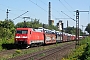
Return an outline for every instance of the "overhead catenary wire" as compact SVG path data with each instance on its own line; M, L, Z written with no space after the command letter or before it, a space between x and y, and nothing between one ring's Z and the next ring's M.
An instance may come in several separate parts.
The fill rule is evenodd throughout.
M46 10L41 7L36 3L30 0L28 0L40 8L46 12L48 12Z
M40 0L38 1L41 1L44 5L49 6L47 4ZM52 13L51 15L54 17L55 17ZM61 13L57 11L59 14ZM53 7L52 9L54 9L56 11Z
M61 0L58 1L65 7L63 8L65 8L74 16L76 15L73 15L69 9L61 2Z
M88 23L89 21L89 11L88 13Z
M13 19L14 20L20 17L30 11L26 11L26 12Z
M77 21L66 14L62 11L61 12L74 21Z
M2 6L6 8L10 9L10 11L16 11L16 10L17 9L17 11L25 11L27 10L20 10L16 8L15 9L15 6L13 10L13 7L8 6L1 4L0 5L1 6ZM16 13L10 12L10 14L17 15ZM1 11L6 12L6 10L2 9L0 9Z
M41 9L46 12L49 12L43 8L36 3L30 0L28 0L37 6ZM55 18L55 16L51 14L54 18Z
M88 23L90 19L90 5L89 7L88 18Z
M7 6L9 5L0 4L0 6L2 6L11 10L11 11L13 11L9 13L12 14L15 16L16 15L17 17L17 14L12 12L14 11L19 11L23 12L27 10L24 10L13 7ZM6 12L6 10L2 9L0 9L1 11ZM29 12L31 15L36 16L33 14L30 13L32 12ZM13 18L12 20L14 20Z
M8 6L6 5L0 4L0 6L2 6L6 8L8 8L12 10L13 8L14 9L13 12L16 8L17 11L23 11L23 12L27 10L22 10L17 8ZM11 8L12 8L12 9L11 9Z
M69 7L70 5L71 9L75 10L74 9L66 0L64 0L68 5Z
M53 10L57 12L57 13L61 15L59 11L58 11L52 7ZM44 5L49 6L47 4L40 0L38 1L41 1Z

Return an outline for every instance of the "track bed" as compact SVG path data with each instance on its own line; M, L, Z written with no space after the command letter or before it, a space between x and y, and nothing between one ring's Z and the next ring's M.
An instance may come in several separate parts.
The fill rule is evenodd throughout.
M70 43L62 45L62 46L49 49L41 51L35 53L23 55L24 56L19 56L14 58L8 59L11 60L60 60L65 56L73 49L75 48L75 42L71 43Z

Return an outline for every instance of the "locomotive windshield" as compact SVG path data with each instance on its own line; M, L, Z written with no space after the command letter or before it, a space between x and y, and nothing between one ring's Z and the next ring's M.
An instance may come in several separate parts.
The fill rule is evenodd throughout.
M17 30L16 33L19 34L27 34L28 32L28 30Z

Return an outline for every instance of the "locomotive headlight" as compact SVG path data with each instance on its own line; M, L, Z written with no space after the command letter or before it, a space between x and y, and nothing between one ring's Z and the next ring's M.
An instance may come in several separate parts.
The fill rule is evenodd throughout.
M18 40L16 39L15 39L16 41Z
M22 38L27 38L27 36L23 36Z
M20 36L16 36L15 38L20 38Z

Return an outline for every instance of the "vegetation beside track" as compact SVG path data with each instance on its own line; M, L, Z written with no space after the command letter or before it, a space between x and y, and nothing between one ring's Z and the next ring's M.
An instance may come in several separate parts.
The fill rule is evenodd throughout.
M8 40L4 38L2 39L0 39L0 51L6 50L14 48L14 38L8 39Z
M65 44L66 44L66 43L56 43L56 44L46 46L34 47L36 48L33 47L29 49L17 49L14 51L12 52L14 53L10 53L4 54L1 56L0 55L0 59L5 60L10 59L8 58L13 58L19 56L25 55L26 54L30 54L41 51L48 49L53 48L64 45ZM67 42L68 45L69 44L72 42ZM42 53L42 55L43 55L43 54Z
M69 54L67 54L69 55L61 60L90 60L90 37L88 37L80 41L80 46L79 46Z

